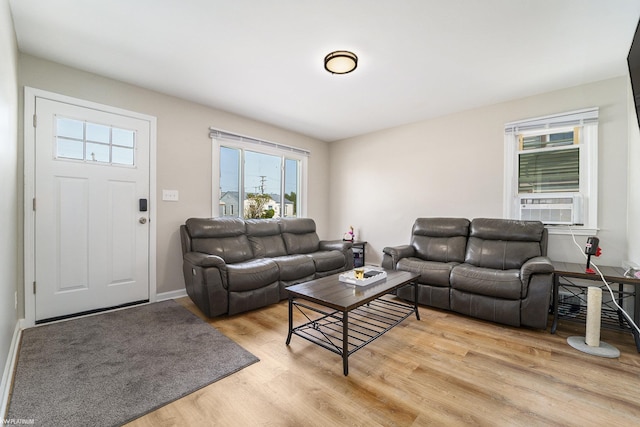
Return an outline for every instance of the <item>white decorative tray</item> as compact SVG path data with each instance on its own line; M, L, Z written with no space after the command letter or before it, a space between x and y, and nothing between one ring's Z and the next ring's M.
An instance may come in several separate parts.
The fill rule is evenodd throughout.
M359 269L363 269L365 278L361 279L357 279L355 276L355 269L346 272L339 275L339 281L358 286L364 286L372 284L386 279L387 275L386 271L379 269L367 267L357 268Z

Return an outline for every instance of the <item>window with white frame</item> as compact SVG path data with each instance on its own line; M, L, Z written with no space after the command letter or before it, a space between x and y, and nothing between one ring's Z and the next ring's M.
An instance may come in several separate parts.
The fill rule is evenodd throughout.
M214 216L230 216L246 218L304 217L306 209L305 203L307 160L310 153L305 150L212 129L210 135L213 142L212 182L214 191L212 212Z
M136 131L118 128L113 126L89 122L60 116L56 116L55 125L55 159L60 160L69 160L89 162L96 164L107 164L123 166L135 166L135 155Z
M529 220L539 220L549 226L551 230L561 232L567 226L590 233L597 229L597 164L598 142L598 108L582 110L508 123L505 126L505 187L504 196L505 216L509 218Z

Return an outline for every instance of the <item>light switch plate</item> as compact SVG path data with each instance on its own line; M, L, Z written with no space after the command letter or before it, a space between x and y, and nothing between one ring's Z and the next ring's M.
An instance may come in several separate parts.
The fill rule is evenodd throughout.
M178 190L167 190L163 189L162 192L162 200L165 201L178 201L179 199L179 194Z

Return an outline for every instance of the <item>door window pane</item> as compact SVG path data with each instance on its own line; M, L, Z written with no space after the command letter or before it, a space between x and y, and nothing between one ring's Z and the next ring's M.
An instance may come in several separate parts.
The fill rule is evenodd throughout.
M109 163L110 161L109 150L109 146L101 144L87 143L86 146L86 151L85 160L96 162Z
M134 147L134 137L135 133L134 131L115 128L112 128L112 144L125 147Z
M61 117L56 117L56 158L60 159L75 160L129 166L135 165L135 131Z
M91 123L86 123L86 139L89 141L99 142L106 143L110 143L110 128L107 126Z
M80 160L84 159L84 155L83 150L84 146L82 141L73 140L62 138L57 138L57 156L63 158Z
M134 165L134 152L132 148L128 148L112 146L112 163L116 164L127 165Z
M70 119L64 118L57 118L56 123L56 132L57 136L61 137L77 139L82 140L84 139L84 122L77 120Z

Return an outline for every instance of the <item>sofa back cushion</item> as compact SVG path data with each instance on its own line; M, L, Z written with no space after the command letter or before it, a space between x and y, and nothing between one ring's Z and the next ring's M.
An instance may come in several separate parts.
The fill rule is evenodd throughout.
M416 256L427 261L448 262L463 262L465 258L465 251L469 229L469 220L462 218L417 218L413 226L412 233L411 244L415 249Z
M520 268L528 259L538 256L544 255L543 250L546 246L547 234L543 224L538 221L520 221L516 220L479 218L472 221L470 228L470 235L467 245L465 262L480 267L504 270Z
M283 239L288 254L303 254L315 252L319 250L319 238L316 232L316 225L313 219L307 218L281 218L279 221Z
M269 219L247 219L245 222L247 235L253 251L255 258L262 258L267 257L271 258L288 255L286 249L280 230L280 226L277 220Z
M228 263L233 263L245 261L253 258L253 254L252 249L246 234L246 229L244 221L238 218L224 217L219 218L191 218L187 220L185 224L191 239L191 250L221 257Z

